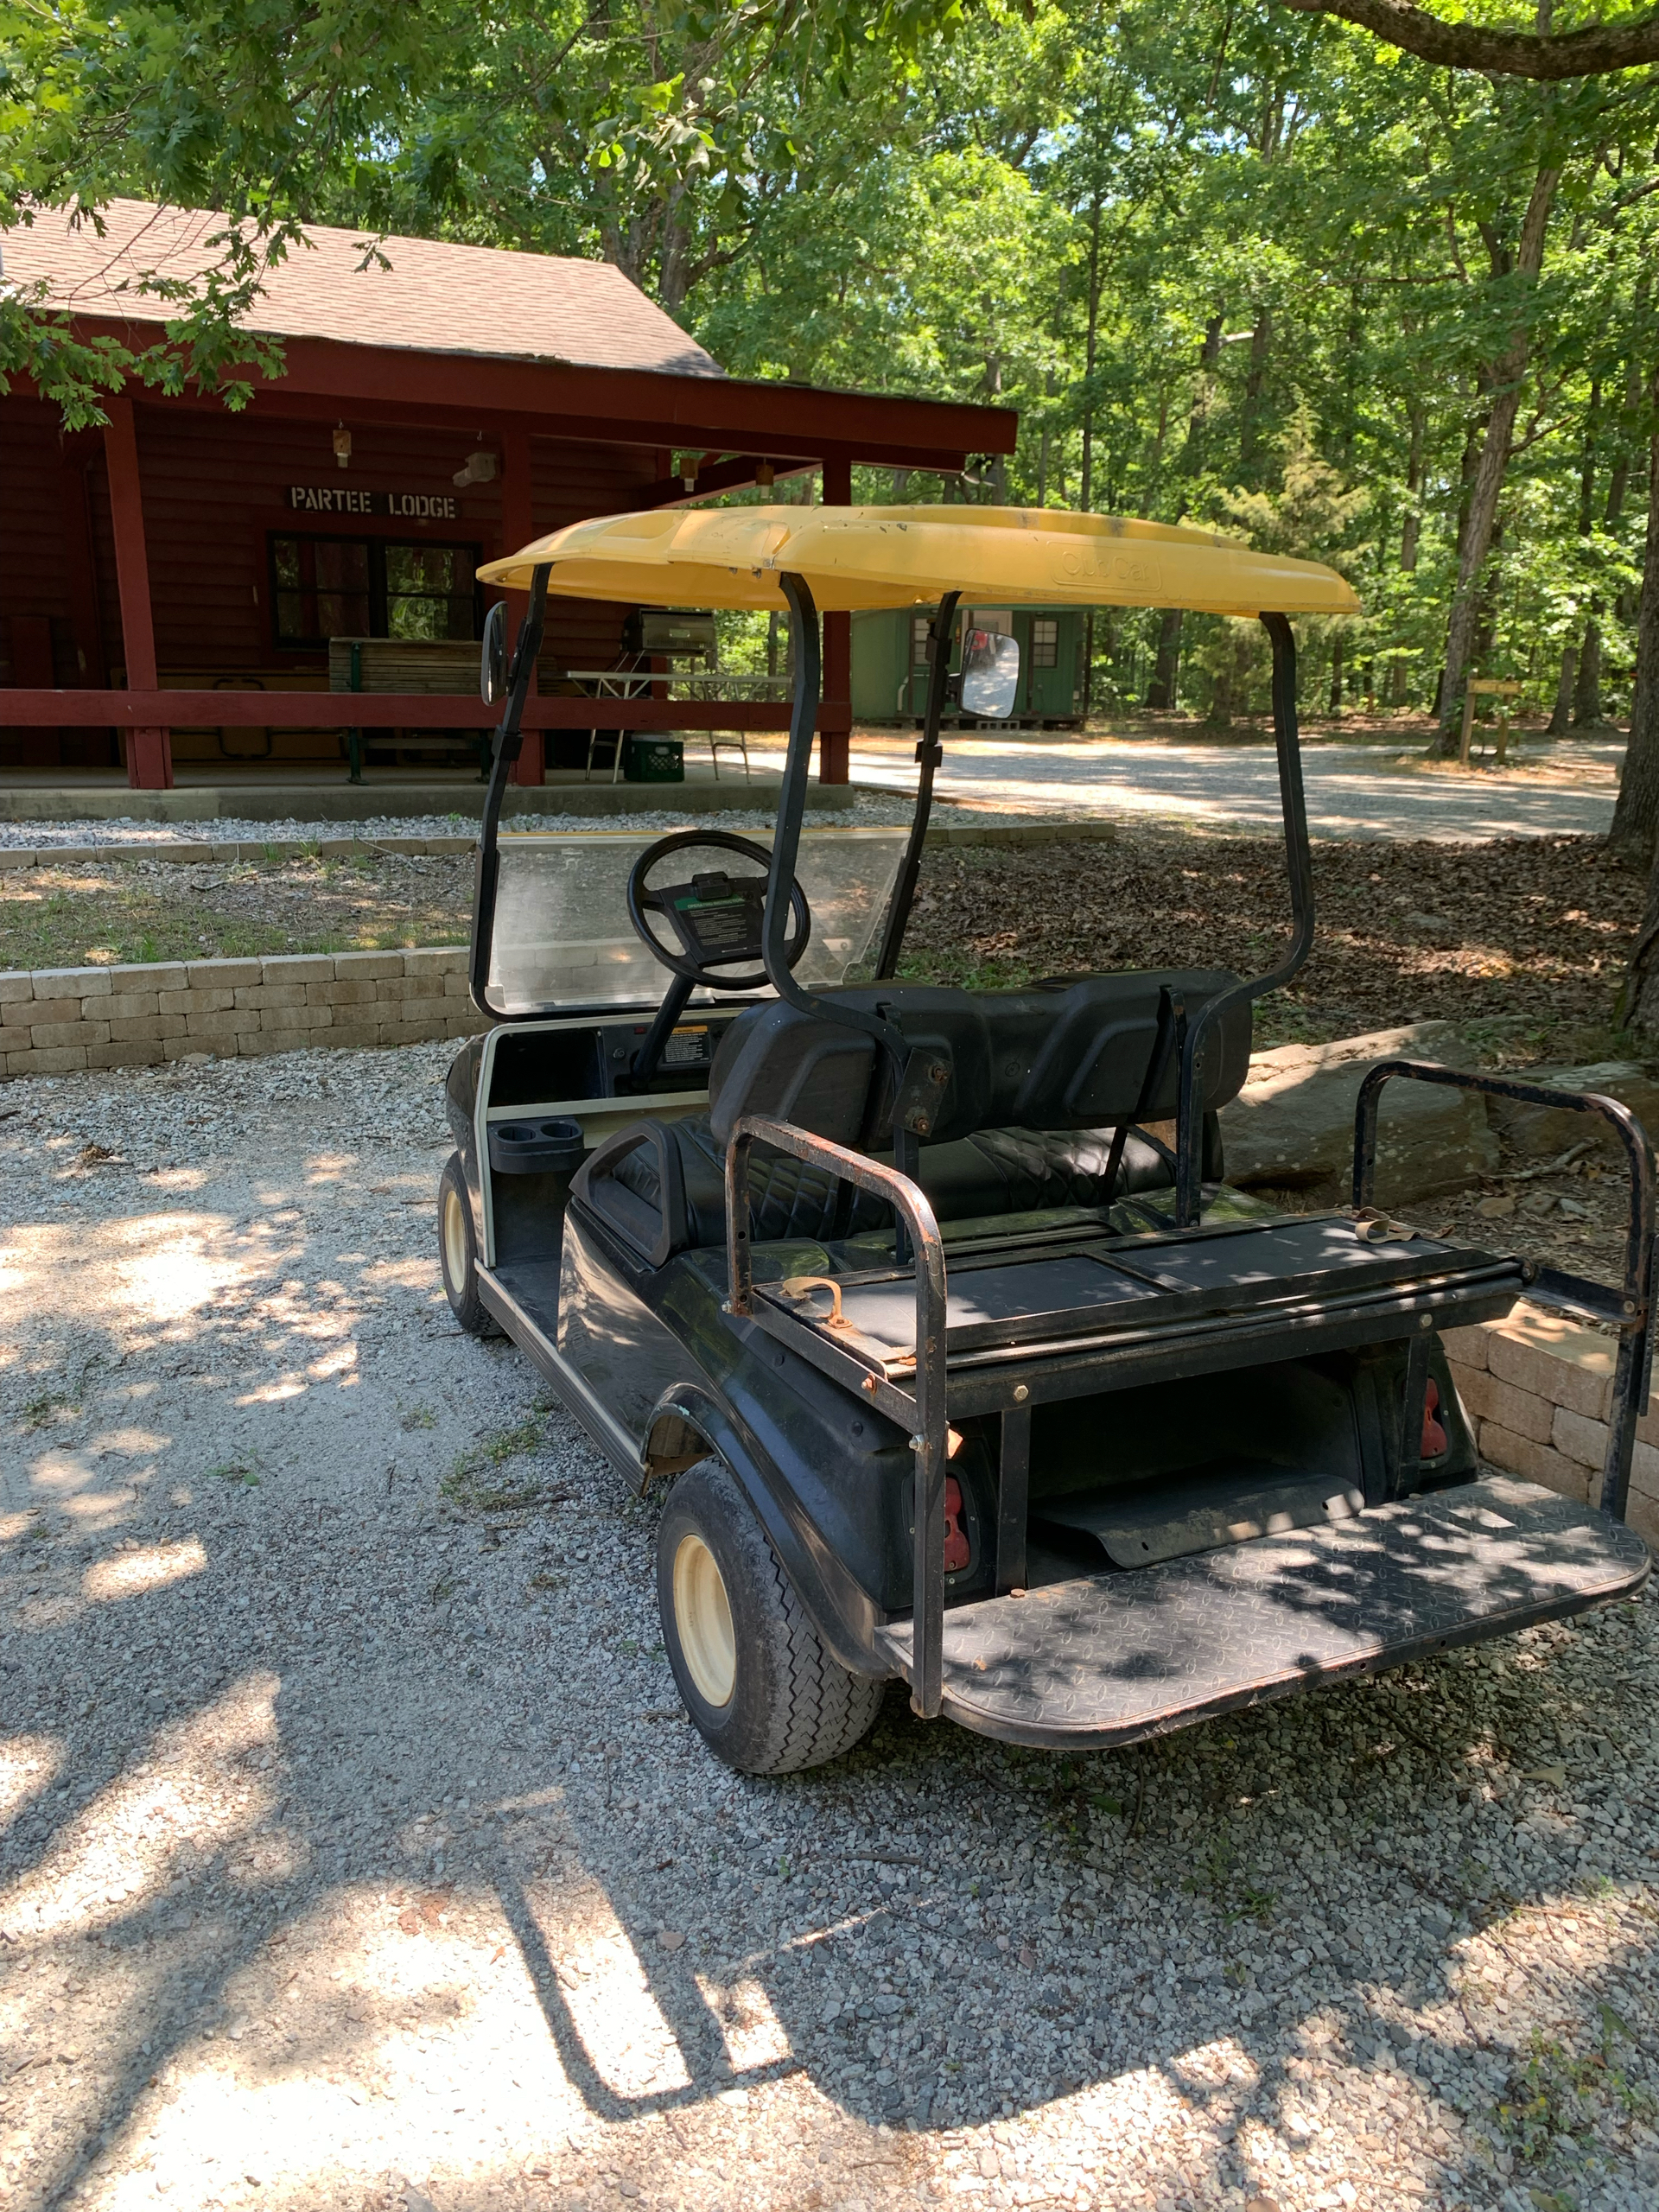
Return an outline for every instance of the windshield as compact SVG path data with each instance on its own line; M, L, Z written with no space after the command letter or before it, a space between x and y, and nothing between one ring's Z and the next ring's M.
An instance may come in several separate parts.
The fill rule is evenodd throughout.
M531 833L502 833L489 979L490 1001L509 1015L550 1013L590 1007L656 1007L670 975L639 941L628 919L625 887L632 865L660 836L628 832ZM805 829L800 836L798 874L811 912L810 943L794 974L804 984L822 986L846 981L872 953L906 843L902 829ZM690 847L656 873L687 877L699 866L744 870L743 860L714 847L705 857Z

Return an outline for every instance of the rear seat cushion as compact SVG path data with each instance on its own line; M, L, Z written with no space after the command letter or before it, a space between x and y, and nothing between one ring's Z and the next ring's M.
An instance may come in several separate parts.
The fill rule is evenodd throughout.
M1042 1132L1017 1128L982 1130L970 1137L921 1148L918 1179L941 1221L959 1220L1075 1205L1099 1206L1128 1192L1167 1187L1173 1178L1157 1147L1136 1135L1128 1138L1115 1190L1108 1193L1105 1179L1112 1130ZM822 1171L788 1155L764 1154L758 1146L750 1162L751 1232L756 1242L824 1239L883 1227L890 1217L885 1202L839 1185ZM709 1247L725 1242L723 1147L701 1116L669 1124L683 1173L684 1224L674 1226L673 1249ZM653 1150L643 1145L618 1161L608 1179L655 1209L661 1206L660 1179ZM1220 1176L1219 1134L1212 1116L1205 1119L1205 1175ZM603 1209L602 1184L588 1192L588 1203Z

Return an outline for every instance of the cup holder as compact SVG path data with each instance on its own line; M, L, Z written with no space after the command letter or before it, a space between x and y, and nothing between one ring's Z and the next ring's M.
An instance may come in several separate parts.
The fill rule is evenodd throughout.
M582 1163L586 1149L582 1126L575 1118L561 1116L545 1119L505 1122L489 1125L489 1149L492 1171L499 1174L572 1173Z

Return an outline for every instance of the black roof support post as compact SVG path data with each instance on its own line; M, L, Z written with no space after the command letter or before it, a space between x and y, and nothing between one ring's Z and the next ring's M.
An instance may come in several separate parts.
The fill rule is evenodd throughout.
M1273 645L1272 705L1291 899L1292 934L1283 958L1274 969L1260 977L1243 981L1207 1001L1190 1025L1182 1054L1178 1095L1176 1224L1192 1227L1199 1217L1202 1188L1202 1113L1198 1103L1198 1071L1208 1030L1230 1006L1242 1001L1253 1001L1287 982L1306 961L1313 944L1315 924L1313 886L1297 719L1295 642L1288 619L1281 613L1264 613L1259 616Z
M499 823L507 781L522 748L522 715L543 639L550 566L541 564L533 570L528 609L521 623L511 664L503 715L494 734L491 771L484 804L475 874L469 982L471 1000L480 1013L499 1020L503 1014L487 998L499 868Z
M955 591L944 593L929 626L929 679L923 730L915 752L920 770L915 811L906 850L891 901L875 970L875 980L887 980L895 974L913 901L930 817L936 770L942 760L940 728L948 688L951 626L961 594Z

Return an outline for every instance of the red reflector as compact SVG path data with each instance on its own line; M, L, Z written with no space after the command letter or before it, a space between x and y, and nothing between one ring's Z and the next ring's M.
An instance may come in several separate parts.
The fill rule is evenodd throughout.
M961 1572L969 1565L970 1548L963 1519L963 1497L957 1478L947 1475L945 1483L944 1513L944 1567L947 1573Z
M1423 1424L1420 1457L1426 1459L1434 1458L1445 1452L1448 1446L1448 1437L1444 1427L1436 1417L1440 1403L1440 1395L1437 1383L1432 1376L1427 1382Z

